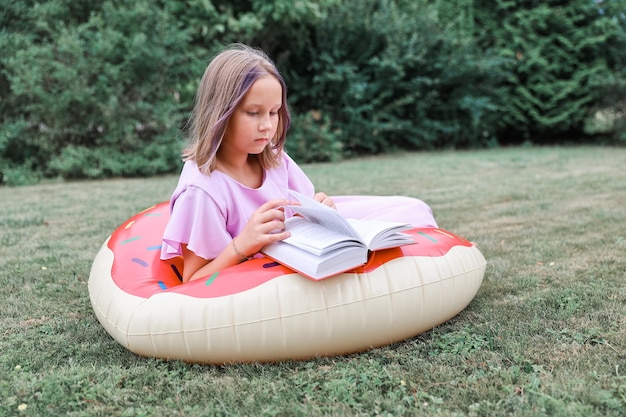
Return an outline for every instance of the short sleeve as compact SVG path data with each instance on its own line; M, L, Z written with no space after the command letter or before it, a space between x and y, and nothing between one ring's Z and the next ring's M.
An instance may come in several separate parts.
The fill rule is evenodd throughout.
M226 217L212 198L203 190L194 186L188 186L176 199L171 202L171 215L163 235L163 243L161 251L161 259L168 259L182 255L182 244L187 244L188 249L204 259L211 260L217 257L223 249L232 240L226 229Z

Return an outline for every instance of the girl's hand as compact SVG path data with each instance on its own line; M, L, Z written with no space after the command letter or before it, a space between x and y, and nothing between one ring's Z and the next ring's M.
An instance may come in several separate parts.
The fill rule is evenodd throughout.
M272 200L267 202L258 208L253 214L242 231L236 238L236 246L238 251L247 256L251 256L260 251L262 247L268 244L282 240L290 236L289 232L285 231L285 215L283 206L299 203L284 199L282 200Z
M332 199L324 193L323 192L319 192L315 194L314 199L314 200L334 209L336 209L336 207Z

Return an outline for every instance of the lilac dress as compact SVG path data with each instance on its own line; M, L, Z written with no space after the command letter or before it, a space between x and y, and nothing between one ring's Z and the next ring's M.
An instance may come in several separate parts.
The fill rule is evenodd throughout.
M171 216L164 231L161 258L165 260L181 255L183 243L197 255L208 260L216 258L235 236L240 234L254 211L265 202L276 199L289 199L288 190L294 190L308 196L313 196L315 192L313 184L302 170L287 154L283 153L282 162L279 167L265 171L262 185L256 189L246 187L227 175L219 171L214 171L209 175L203 174L194 162L187 161L182 170L177 187L174 191L170 201ZM429 206L419 200L407 197L349 196L332 197L340 213L349 218L389 220L407 222L419 227L437 227Z

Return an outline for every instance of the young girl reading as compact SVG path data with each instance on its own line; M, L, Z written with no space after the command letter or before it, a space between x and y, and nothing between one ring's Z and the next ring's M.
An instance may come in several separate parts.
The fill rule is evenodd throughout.
M435 227L436 223L428 206L419 200L405 197L391 197L351 196L330 198L324 193L316 193L313 185L302 169L282 150L291 119L287 104L285 82L273 63L262 51L238 44L230 46L221 52L210 62L200 82L190 122L190 142L183 155L185 161L178 183L170 201L171 216L164 232L161 259L183 256L183 282L207 276L247 259L260 251L264 245L288 238L290 233L284 230L285 212L283 206L297 203L289 200L289 190L294 190L338 210L347 217L401 221L424 227Z

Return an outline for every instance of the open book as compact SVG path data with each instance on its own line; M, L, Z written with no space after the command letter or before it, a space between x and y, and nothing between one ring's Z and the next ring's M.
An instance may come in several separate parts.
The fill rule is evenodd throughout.
M261 252L278 262L310 278L318 280L367 264L369 252L414 243L412 236L401 232L413 228L411 224L383 221L347 219L333 209L299 193L290 191L292 198L300 202L301 206L292 205L286 207L298 216L289 217L285 222L285 229L291 233L290 237L282 241L266 245Z

